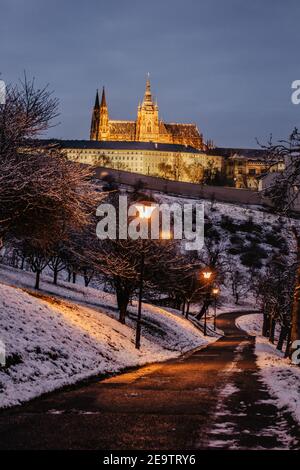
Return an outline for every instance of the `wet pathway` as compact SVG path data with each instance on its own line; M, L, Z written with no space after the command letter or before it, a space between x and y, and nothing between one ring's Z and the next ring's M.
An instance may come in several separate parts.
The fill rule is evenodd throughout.
M254 352L255 340L235 326L235 320L241 313L227 313L218 317L218 326L226 335L209 346L186 357L144 367L115 377L62 391L32 401L24 406L0 413L0 449L143 449L151 450L239 449L300 449L300 429L289 413L279 409L261 379L256 365Z

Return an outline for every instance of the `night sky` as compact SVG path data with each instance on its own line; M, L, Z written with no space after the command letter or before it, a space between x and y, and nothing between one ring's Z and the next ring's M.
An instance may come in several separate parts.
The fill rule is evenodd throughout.
M153 95L157 96L161 119L171 122L195 122L206 139L211 137L218 146L256 147L256 138L266 142L270 133L279 138L286 137L294 126L300 126L300 107L291 103L291 82L300 78L300 4L299 0L126 0L0 0L0 66L1 78L8 82L17 82L25 69L29 76L35 76L39 86L48 83L60 101L60 124L49 132L50 136L88 140L91 114L96 88L106 87L109 112L111 119L135 119L138 101L143 97L146 74L150 72Z

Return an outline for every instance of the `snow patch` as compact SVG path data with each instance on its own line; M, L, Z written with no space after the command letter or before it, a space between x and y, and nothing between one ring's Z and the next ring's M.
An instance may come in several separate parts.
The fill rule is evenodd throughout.
M207 339L187 320L157 307L144 305L143 318L150 328L143 327L141 350L136 350L134 344L135 332L133 319L126 325L122 325L114 318L118 313L109 309L115 306L114 296L89 288L89 301L98 299L108 309L92 308L80 303L68 302L49 297L47 299L37 298L20 289L0 284L0 338L6 348L6 367L0 367L0 408L19 404L42 394L87 378L101 374L116 373L127 367L165 360L179 355L183 352L207 344ZM78 286L74 291L74 296L82 295ZM134 305L130 311L137 310ZM72 296L71 288L67 292Z
M284 354L276 349L275 345L271 344L267 339L261 335L263 318L262 314L252 314L239 317L236 321L237 326L246 331L250 334L256 337L256 342L255 353L257 357L257 364L260 370L260 374L273 396L275 396L277 404L280 408L287 408L292 414L295 419L300 423L300 368L292 364L288 358L284 358Z

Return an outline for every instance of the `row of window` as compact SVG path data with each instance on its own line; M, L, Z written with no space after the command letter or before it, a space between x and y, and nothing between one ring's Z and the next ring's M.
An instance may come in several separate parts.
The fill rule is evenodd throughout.
M73 154L80 154L85 153L83 154L98 155L98 154L113 155L117 154L121 151L104 150L100 150L80 149L68 149L68 153ZM164 157L169 156L173 157L173 153L167 152L155 152L155 156L160 156ZM139 155L141 151L122 151L123 154L128 155ZM142 155L145 156L153 156L153 152L149 151L143 151Z

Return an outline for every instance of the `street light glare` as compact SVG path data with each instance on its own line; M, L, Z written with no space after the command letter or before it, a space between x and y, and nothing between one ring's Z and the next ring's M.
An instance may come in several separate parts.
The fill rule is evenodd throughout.
M212 271L203 271L203 275L204 279L210 279L212 275Z
M172 234L170 230L162 230L160 236L162 240L171 240L172 238Z
M137 210L139 214L139 218L144 219L150 219L155 208L155 206L150 205L136 204L135 207Z

